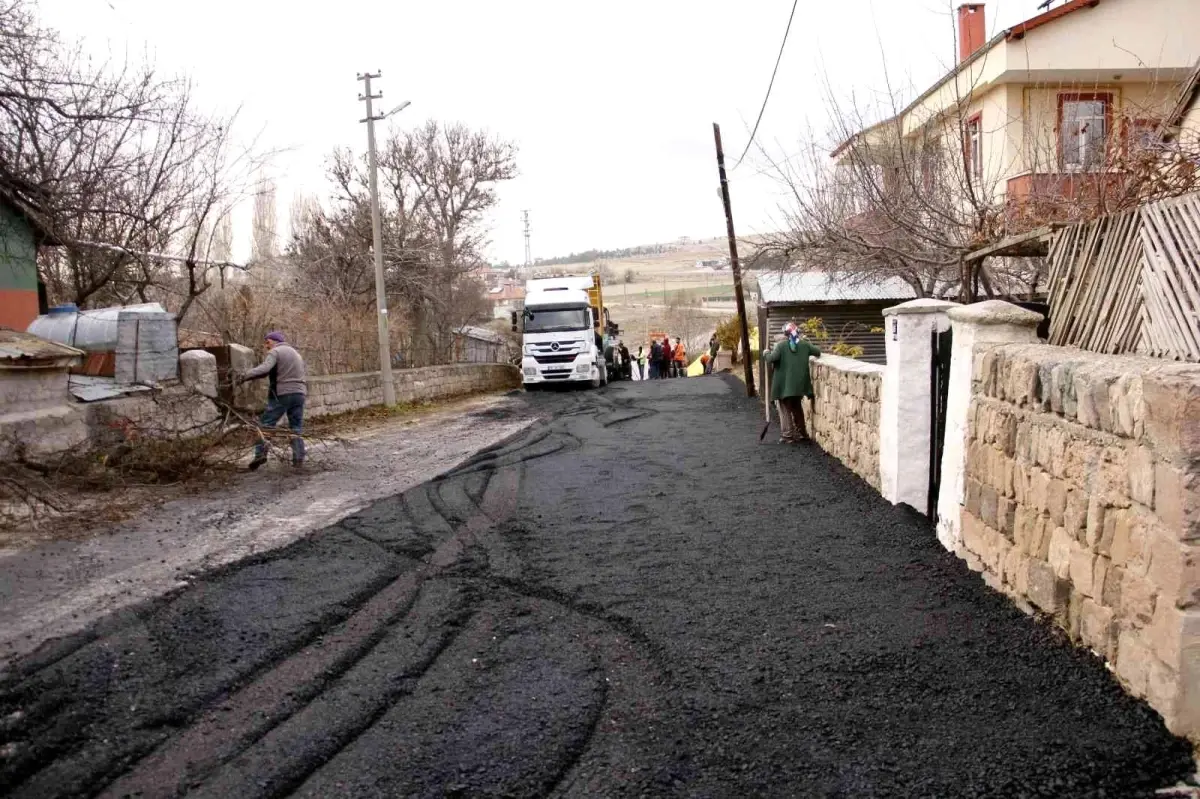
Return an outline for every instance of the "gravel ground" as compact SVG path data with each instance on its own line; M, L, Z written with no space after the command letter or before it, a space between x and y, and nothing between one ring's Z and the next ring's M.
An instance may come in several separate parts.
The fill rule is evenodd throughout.
M349 515L381 497L392 496L449 469L473 453L519 431L534 422L527 406L518 399L492 395L456 402L432 413L371 425L356 434L340 433L342 443L314 444L308 468L299 474L277 461L220 488L155 506L131 520L90 531L86 540L62 540L21 548L0 549L0 674L14 657L30 652L48 638L80 631L106 613L184 586L198 573L286 544Z
M167 597L141 603L22 659L0 687L0 784L13 796L365 797L528 796L1145 797L1191 772L1190 747L1167 733L1156 713L1124 694L1099 661L1019 612L938 545L924 520L890 505L817 449L757 444L758 413L727 377L615 385L604 391L528 395L524 413L551 417L432 481L411 488L291 544L209 572Z

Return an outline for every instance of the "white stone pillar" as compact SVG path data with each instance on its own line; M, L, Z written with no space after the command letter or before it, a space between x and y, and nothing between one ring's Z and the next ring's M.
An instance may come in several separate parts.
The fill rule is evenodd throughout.
M964 477L968 415L972 398L975 362L974 355L978 345L1005 343L1037 343L1036 329L1043 315L1000 300L991 300L953 309L948 312L953 332L952 358L946 417L945 442L942 461L942 470L937 508L937 537L948 550L955 551L961 544L961 514L964 501Z
M905 503L923 514L928 510L931 406L932 333L949 329L948 310L960 306L956 303L933 299L916 299L884 310L886 345L886 363L881 394L879 455L882 495L894 504Z

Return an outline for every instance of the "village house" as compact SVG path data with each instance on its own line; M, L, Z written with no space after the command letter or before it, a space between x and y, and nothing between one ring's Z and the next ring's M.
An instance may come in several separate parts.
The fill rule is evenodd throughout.
M11 191L0 188L0 326L22 331L46 308L44 291L38 278L37 265L38 246L57 244L56 240L39 218L38 212Z
M522 311L524 307L525 289L518 284L507 282L489 290L486 296L492 307L492 319L508 319L513 311Z
M1193 76L1200 51L1200 3L1195 0L1070 0L988 38L984 3L967 3L957 7L958 63L945 76L892 117L848 138L832 153L839 163L868 151L885 170L900 150L918 159L935 150L959 160L974 191L1003 208L1006 232L1021 231L1056 218L1056 208L1096 202L1127 192L1125 165L1139 148L1158 146L1159 133L1179 101L1181 90ZM1200 130L1200 118L1192 102L1194 83L1177 125Z

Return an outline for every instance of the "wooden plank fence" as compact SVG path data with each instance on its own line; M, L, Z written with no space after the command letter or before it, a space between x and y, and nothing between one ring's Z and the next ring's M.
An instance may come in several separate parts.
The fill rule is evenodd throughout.
M1049 343L1114 354L1135 352L1139 343L1141 306L1140 279L1142 258L1140 233L1141 223L1137 209L1064 228L1056 234L1050 248L1050 328Z
M1141 350L1147 354L1192 361L1200 361L1200 195L1191 194L1149 204L1142 209L1142 239L1145 253L1142 283L1144 301Z
M1148 204L1142 207L1062 229L1056 233L1050 248L1050 343L1111 354L1140 353L1181 360L1200 361L1200 193Z

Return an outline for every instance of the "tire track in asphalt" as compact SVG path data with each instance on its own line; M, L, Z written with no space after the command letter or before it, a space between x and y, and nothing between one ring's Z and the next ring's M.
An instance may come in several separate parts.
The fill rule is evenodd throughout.
M291 555L257 558L237 569L225 569L165 602L150 603L131 621L107 636L96 639L21 682L6 684L0 695L0 715L22 719L5 732L5 758L0 764L0 780L18 797L90 794L115 777L120 769L157 747L202 710L235 686L271 669L347 617L395 578L407 564L404 559L371 555L367 544L335 528L321 538L304 540L283 551ZM266 619L260 615L228 612L229 601L275 607L286 593L292 577L325 562L336 551L338 559L330 568L332 579ZM51 712L45 698L62 708Z
M0 690L0 707L8 717L0 732L15 748L0 765L13 796L100 795L109 799L121 796L282 796L303 785L366 738L388 737L376 727L413 699L433 668L446 680L440 661L451 648L461 663L466 644L458 644L462 630L475 624L477 646L491 629L519 628L510 643L520 651L545 653L545 641L556 641L555 664L540 664L565 681L558 687L564 710L536 704L549 723L564 725L561 737L535 752L527 770L539 795L586 779L582 765L605 726L634 724L627 706L613 707L609 695L646 698L633 688L664 681L652 657L638 654L650 641L631 621L529 582L521 557L509 539L520 529L511 525L527 463L583 445L570 427L585 420L606 427L654 413L604 399L595 407L576 400L540 425L484 451L432 481L376 504L295 545L217 570L175 595L150 604L133 617L108 622L25 667ZM283 564L317 539L340 549L356 541L364 562L387 563L380 578L333 604L301 633L238 671L208 674L204 690L188 692L146 717L117 718L95 702L132 693L121 685L138 676L113 666L114 685L84 703L83 728L50 748L22 752L19 741L44 738L49 727L80 722L79 698L61 688L38 696L33 684L61 684L75 672L80 654L120 645L121 635L154 639L141 628L172 612L173 603L223 590L222 578L242 576L257 564ZM523 679L520 665L509 664L496 686ZM524 714L524 705L508 703L506 712ZM193 616L184 627L202 635ZM498 632L491 640L510 641Z
M260 677L255 683L203 715L185 731L138 764L135 770L118 779L102 794L105 798L129 795L177 795L220 766L234 759L249 769L246 752L296 718L326 704L330 687L350 678L391 634L392 625L420 623L410 614L422 585L445 569L457 566L477 533L508 517L515 510L520 474L516 467L499 472L491 468L474 474L474 485L459 479L447 479L408 491L397 504L404 514L394 522L401 527L410 526L434 535L455 531L429 559L429 568L422 566L389 585L337 631ZM365 721L352 735L332 733L341 743L331 750L298 758L282 756L276 747L277 759L296 769L298 762L324 761L369 725L399 696L400 688L385 689L381 703L359 702L368 709L350 716ZM363 529L360 514L345 520L341 526L375 545L387 547L390 542ZM223 777L211 792L206 781L201 795L249 795L247 785L229 794L230 777ZM254 781L276 788L295 784L283 768L274 770L271 777ZM406 682L418 678L450 641L444 639L420 670L400 669ZM163 786L175 784L175 791L163 792ZM473 487L478 493L478 501L471 495ZM261 795L278 795L277 789Z

